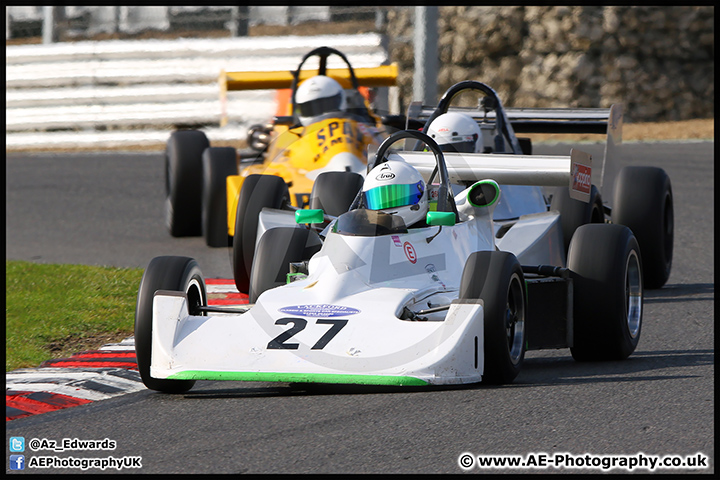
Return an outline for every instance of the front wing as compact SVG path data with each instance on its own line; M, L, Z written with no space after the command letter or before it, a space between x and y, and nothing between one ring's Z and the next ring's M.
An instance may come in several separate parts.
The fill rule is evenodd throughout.
M382 309L382 296L370 290L357 298L353 305L294 305L283 309L286 313L258 304L243 314L217 314L213 316L189 316L187 296L180 292L159 291L154 295L151 373L153 378L176 379L261 381L391 385L417 385L474 383L481 381L483 369L483 305L476 303L452 303L444 321L411 321L398 319L390 309Z

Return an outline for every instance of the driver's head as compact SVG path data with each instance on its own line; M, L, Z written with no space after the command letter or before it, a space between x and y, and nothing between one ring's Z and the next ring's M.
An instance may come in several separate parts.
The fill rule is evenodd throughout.
M344 90L340 84L335 80L329 77L321 75L317 75L308 79L301 83L296 92L295 98L298 116L302 124L306 126L312 123L313 118L328 112L335 111L345 111L346 107L346 98Z
M431 124L428 129L428 135L435 140L443 151L448 152L473 153L482 152L484 146L482 132L476 121L470 116L466 114L454 112L450 112L438 116Z
M411 165L403 161L389 160L373 168L367 175L363 185L363 197L367 208L402 217L405 224L408 227L421 220L425 219L428 209L428 195L425 182L419 172Z

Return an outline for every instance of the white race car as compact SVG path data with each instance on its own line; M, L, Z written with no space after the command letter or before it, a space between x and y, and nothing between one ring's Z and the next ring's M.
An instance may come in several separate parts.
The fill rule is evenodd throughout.
M361 190L349 211L332 219L319 210L263 211L251 279L251 304L243 307L208 307L204 279L195 260L185 257L157 257L150 262L139 288L134 339L139 370L147 388L165 392L181 392L190 389L196 380L227 380L392 385L417 385L512 382L522 367L526 350L569 347L577 360L625 359L636 349L642 328L643 280L640 246L629 227L606 223L584 224L575 229L566 254L560 212L550 209L540 187L567 186L572 196L589 201L594 168L590 156L574 149L569 156L523 156L516 141L512 153L445 153L429 135L411 130L394 133L378 149L367 178L392 178L382 168L408 164L423 176L417 187L426 189L429 210L419 222L407 226L401 216L387 212L387 199ZM389 149L399 140L424 143L430 151ZM501 201L503 210L523 212L511 220L496 222L493 215ZM392 191L413 196L405 184Z

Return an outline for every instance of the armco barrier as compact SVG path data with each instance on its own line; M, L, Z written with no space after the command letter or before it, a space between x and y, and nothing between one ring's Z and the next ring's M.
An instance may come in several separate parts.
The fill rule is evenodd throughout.
M389 63L384 38L377 34L356 35L339 35L159 40L120 40L14 46L6 46L6 151L16 151L37 148L96 148L141 146L156 147L165 143L171 130L177 126L201 126L211 140L244 140L248 125L269 120L275 112L274 90L232 92L227 99L227 126L219 128L222 112L218 79L221 71L294 70L304 54L317 47L330 46L344 53L355 68L373 67ZM332 56L328 60L328 68L344 67L342 59ZM318 66L310 59L306 67Z

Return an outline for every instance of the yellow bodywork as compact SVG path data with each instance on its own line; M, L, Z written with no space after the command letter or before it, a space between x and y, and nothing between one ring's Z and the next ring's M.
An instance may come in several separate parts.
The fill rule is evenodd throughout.
M238 196L244 180L248 175L257 174L276 175L282 177L289 186L290 199L293 206L303 208L308 207L313 181L305 175L312 171L325 167L336 154L348 151L367 165L367 147L372 144L378 146L380 141L367 125L350 118L337 117L325 119L305 127L288 129L276 136L269 148L268 157L273 159L269 162L249 166L236 175L226 177L227 187L228 234L234 235Z
M382 129L381 123L368 106L367 98L360 97L369 113L374 117L374 124L366 124L339 113L337 118L325 118L306 127L298 126L294 128L276 124L273 129L271 142L265 155L266 161L243 169L239 174L226 177L228 234L234 235L238 195L245 178L252 174L270 174L282 177L288 185L292 205L301 208L308 206L313 183L305 174L327 165L334 156L342 152L349 152L367 165L367 146L373 144L377 146L382 139L379 134ZM290 89L294 76L288 71L237 72L221 71L219 81L220 85L221 105L226 105L227 91L257 89ZM398 73L397 64L366 68L352 69L360 88L392 86L396 84ZM349 92L357 92L352 88L349 70L345 68L327 70L326 75L335 79ZM288 92L285 105L281 105L277 112L281 115L293 115ZM303 70L298 74L300 82L317 74L309 70ZM227 115L223 112L221 125L225 124Z

